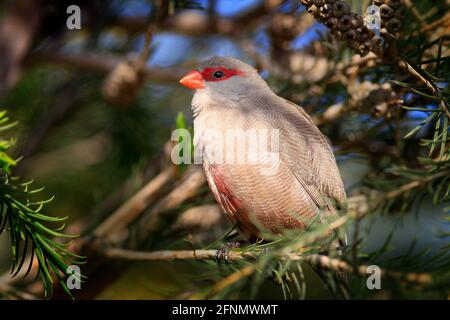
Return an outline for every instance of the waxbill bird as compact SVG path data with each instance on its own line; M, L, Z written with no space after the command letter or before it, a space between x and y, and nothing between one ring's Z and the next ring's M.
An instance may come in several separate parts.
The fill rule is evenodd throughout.
M191 104L194 116L194 145L196 151L213 150L219 142L211 138L211 132L222 134L234 133L234 143L242 142L245 132L256 131L269 140L268 145L277 146L276 166L272 172L263 172L268 163L258 162L261 157L257 152L252 161L216 161L206 152L202 152L202 161L209 186L229 220L248 238L264 238L264 234L280 234L288 230L303 230L311 223L337 217L338 210L345 207L346 197L344 188L330 144L303 108L276 95L253 67L239 60L228 57L214 57L202 63L196 70L185 75L180 81L183 86L196 90ZM229 160L226 153L237 152L249 153L250 146L239 150L235 145L225 145L221 159ZM278 141L267 138L272 132ZM222 139L230 144L232 139Z

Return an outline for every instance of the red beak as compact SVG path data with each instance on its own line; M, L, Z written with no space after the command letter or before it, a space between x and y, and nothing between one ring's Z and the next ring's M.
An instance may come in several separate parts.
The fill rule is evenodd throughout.
M191 89L197 89L204 88L205 86L205 81L202 76L201 73L196 70L194 70L184 75L179 82L184 86Z

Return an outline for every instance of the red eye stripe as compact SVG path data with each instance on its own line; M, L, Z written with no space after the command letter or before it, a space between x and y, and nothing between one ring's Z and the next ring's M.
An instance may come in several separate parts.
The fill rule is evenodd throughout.
M207 81L213 82L222 81L230 78L230 77L238 75L239 76L244 76L244 74L242 71L235 69L230 69L223 67L208 67L210 68L205 68L201 73L203 77L204 80ZM217 71L222 72L223 76L221 77L215 77L214 75Z

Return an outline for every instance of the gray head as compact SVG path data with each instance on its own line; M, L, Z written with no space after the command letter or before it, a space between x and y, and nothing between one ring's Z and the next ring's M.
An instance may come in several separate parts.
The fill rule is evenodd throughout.
M235 58L219 56L215 56L203 62L199 67L200 70L204 70L206 68L222 67L233 70L238 70L243 73L252 74L257 74L257 70L255 68L244 62Z
M251 94L255 90L270 90L266 83L259 75L256 69L249 65L235 58L215 56L203 62L196 70L192 71L180 80L181 84L189 88L198 90L210 95L232 98L237 95L240 96L247 94Z

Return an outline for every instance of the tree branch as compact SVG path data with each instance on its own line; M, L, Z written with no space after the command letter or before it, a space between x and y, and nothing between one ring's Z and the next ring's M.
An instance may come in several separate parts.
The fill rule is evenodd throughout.
M89 53L77 54L48 51L43 50L32 53L27 57L26 62L27 65L33 65L41 63L48 63L88 70L90 71L106 73L110 71L120 63L127 59L126 57L122 56ZM182 68L170 68L150 67L146 66L143 70L144 78L149 81L153 81L159 83L170 84L177 83L183 74L184 74L189 70Z
M206 178L204 174L202 166L194 165L189 168L184 177L181 183L157 203L144 218L141 230L143 236L147 235L155 230L159 219L162 214L176 208L190 198L196 195L198 191L206 182Z
M20 0L15 2L10 10L2 18L0 25L0 95L12 86L19 77L21 63L27 52L32 42L33 37L37 30L40 23L42 14L41 5L41 1Z
M247 10L231 18L217 17L213 20L207 15L200 11L194 10L184 10L177 14L173 15L162 21L150 24L155 31L174 32L194 36L199 36L212 33L227 35L236 35L244 32L254 25L257 20L277 7L287 0L264 0ZM149 20L148 16L136 16L132 17L121 17L113 21L112 24L125 29L131 33L141 32L149 26Z
M135 261L163 261L186 260L217 260L218 250L167 250L146 252L142 251L134 251L116 248L106 248L103 252L104 256L111 259L115 259ZM279 258L295 261L304 261L317 266L337 272L355 273L364 277L370 274L368 265L361 265L354 267L342 260L337 258L333 258L326 255L318 254L298 254L292 253ZM399 279L405 280L410 283L425 285L431 284L432 280L429 274L423 273L405 273L381 269L381 277L393 277ZM249 259L254 259L256 254L249 252L242 252L232 250L228 252L228 260L233 261Z

